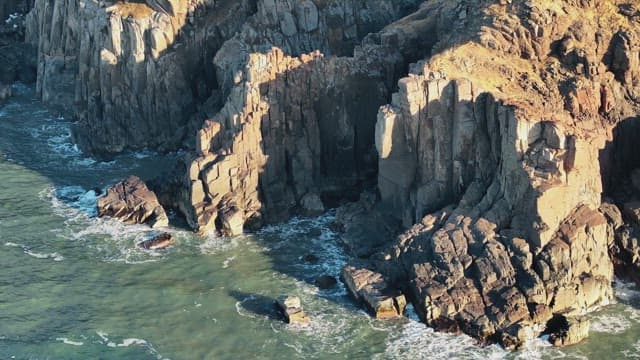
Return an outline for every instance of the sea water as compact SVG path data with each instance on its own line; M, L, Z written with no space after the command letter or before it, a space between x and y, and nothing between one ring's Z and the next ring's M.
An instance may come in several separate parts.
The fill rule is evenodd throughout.
M71 141L70 122L45 110L30 87L14 85L15 96L0 108L0 359L504 359L577 359L640 358L640 293L632 284L616 283L617 303L592 313L592 337L575 347L553 348L542 340L531 341L522 352L506 352L498 346L480 347L468 336L437 333L420 323L410 306L406 318L384 322L371 318L349 298L342 284L324 291L315 286L315 279L322 275L336 276L348 259L331 227L333 212L314 218L295 218L285 223L267 227L254 234L231 238L197 236L178 226L169 230L177 241L166 251L145 251L135 245L155 233L147 226L127 226L113 220L96 218L95 199L106 187L131 174L150 179L171 165L178 155L147 152L123 154L104 162L84 155ZM312 321L307 327L282 323L272 303L280 294L298 295ZM320 258L315 264L303 261L308 253Z

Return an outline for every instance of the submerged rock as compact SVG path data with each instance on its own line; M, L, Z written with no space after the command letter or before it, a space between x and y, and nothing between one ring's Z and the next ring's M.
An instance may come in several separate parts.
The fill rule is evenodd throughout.
M167 214L159 202L154 192L148 189L145 183L139 178L135 176L130 177L108 189L105 195L97 200L98 216L103 217L107 216L118 219L127 224L147 224L153 227L165 227L169 225Z
M352 266L346 266L342 269L341 278L349 292L356 300L362 302L371 313L378 319L384 319L398 317L403 315L406 305L406 299L399 291L392 288L386 282L381 274L362 268L359 269Z
M301 303L300 298L296 296L283 295L276 300L276 304L278 308L284 316L286 321L291 324L308 324L311 320L304 312Z
M318 277L315 282L318 287L319 288L324 290L332 288L336 286L337 285L337 281L335 277L328 275L323 275L319 277Z
M146 250L155 250L164 249L173 244L173 239L171 234L167 233L162 233L157 235L150 239L139 243L138 246Z

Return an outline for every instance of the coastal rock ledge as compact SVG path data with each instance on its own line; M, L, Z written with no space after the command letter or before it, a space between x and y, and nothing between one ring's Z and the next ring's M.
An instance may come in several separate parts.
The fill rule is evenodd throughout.
M299 214L312 214L359 198L336 213L352 223L339 225L346 245L358 258L358 267L346 267L341 277L355 295L383 317L402 314L406 298L426 324L443 331L464 332L484 343L499 343L514 349L530 338L547 333L556 345L571 344L587 336L588 323L578 316L612 301L614 274L639 279L640 257L640 155L636 146L640 133L640 10L632 1L418 0L261 0L251 1L175 0L175 15L155 12L144 4L103 1L37 0L27 19L27 41L38 48L38 92L47 103L72 110L79 121L73 134L82 148L95 153L116 153L126 149L185 150L173 175L162 177L160 200L181 212L195 232L217 231L232 235ZM118 186L106 196L113 199L110 214L130 209L127 186ZM163 218L152 205L141 212L162 224ZM146 222L134 211L132 219Z

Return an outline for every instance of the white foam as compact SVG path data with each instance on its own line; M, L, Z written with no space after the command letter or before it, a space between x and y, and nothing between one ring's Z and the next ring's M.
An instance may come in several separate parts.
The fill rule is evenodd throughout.
M633 358L637 359L640 358L640 340L638 340L638 341L631 345L631 349L621 351L622 354L627 358Z
M24 250L24 253L35 258L42 259L51 259L54 261L59 262L64 260L64 257L56 252L52 253L39 253L28 250Z
M617 334L624 332L630 328L633 324L622 314L613 314L611 315L601 315L592 320L591 326L590 330L594 332Z
M17 247L22 249L24 253L32 257L40 259L51 259L56 262L63 261L64 257L57 252L49 253L41 253L35 252L31 250L25 245L15 243L11 242L5 242L5 246L13 247Z
M235 256L231 256L233 257L229 257L223 261L223 265L222 268L228 268L230 264L234 259L235 261Z
M635 284L630 282L626 282L616 278L614 282L614 286L615 294L616 298L624 302L628 302L640 298L640 291Z
M62 337L60 338L56 338L57 341L61 341L65 344L76 346L82 346L83 344L83 342L74 341L70 340L67 338Z
M124 339L123 342L117 345L119 347L128 347L134 345L148 345L148 343L147 341L143 339L131 338L126 338L128 339Z

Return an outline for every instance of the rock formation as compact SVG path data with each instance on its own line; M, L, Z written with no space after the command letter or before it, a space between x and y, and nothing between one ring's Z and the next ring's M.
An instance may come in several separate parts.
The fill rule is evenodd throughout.
M401 315L405 302L388 291L401 289L427 324L448 331L462 331L484 342L500 342L512 348L548 329L559 346L584 337L589 326L572 317L611 300L613 274L640 268L638 237L640 230L640 181L632 170L640 167L634 144L640 133L640 11L631 2L580 0L555 1L339 0L177 1L173 17L144 5L115 3L37 0L28 20L27 40L38 47L38 91L46 102L71 109L80 121L74 135L82 148L98 153L148 147L164 150L188 148L174 178L160 197L179 209L197 232L219 231L231 235L296 214L314 214L342 200L360 200L337 211L345 245L357 256L371 259L365 266L346 268L342 277L357 298L363 298L376 313ZM556 319L566 319L559 328Z
M135 2L126 3L94 0L84 1L36 0L28 19L27 40L38 48L38 75L37 90L45 103L60 109L73 109L71 115L81 120L74 131L74 138L82 148L93 153L115 153L127 149L155 148L162 150L178 149L187 135L196 130L189 128L189 119L199 111L206 111L207 106L197 107L216 90L215 73L208 65L222 43L236 33L252 10L252 1L246 0L215 1L211 0L176 1L175 16L155 12L149 6Z
M414 224L378 262L388 276L408 292L422 320L437 328L463 331L483 341L515 345L536 334L556 314L576 314L610 301L613 268L607 252L614 239L615 225L609 222L606 209L600 209L602 189L600 160L611 133L611 125L637 113L637 102L620 94L633 92L633 69L624 65L638 53L620 40L620 33L587 21L583 13L599 13L602 21L614 24L625 20L613 3L565 2L560 9L543 1L458 7L461 31L441 40L437 47L447 44L446 50L413 67L413 73L398 82L399 90L390 105L380 109L376 126L376 145L380 157L378 185L382 203L407 226Z
M146 250L157 250L164 249L168 247L173 244L173 239L171 234L167 233L162 233L155 236L150 239L143 241L138 244L139 247Z
M284 316L287 323L294 324L308 324L311 320L304 312L301 303L300 298L296 296L283 295L276 300L276 305L279 310Z
M402 316L407 303L405 297L396 289L386 282L381 274L372 271L364 268L356 268L352 266L347 266L343 268L340 276L350 294L357 301L363 303L375 318L382 319L392 318Z
M167 216L163 208L160 204L155 194L147 188L146 184L139 178L135 176L130 177L120 182L109 188L104 196L99 198L97 202L98 214L99 217L111 217L122 221L127 224L147 224L153 227L165 227L169 225Z

